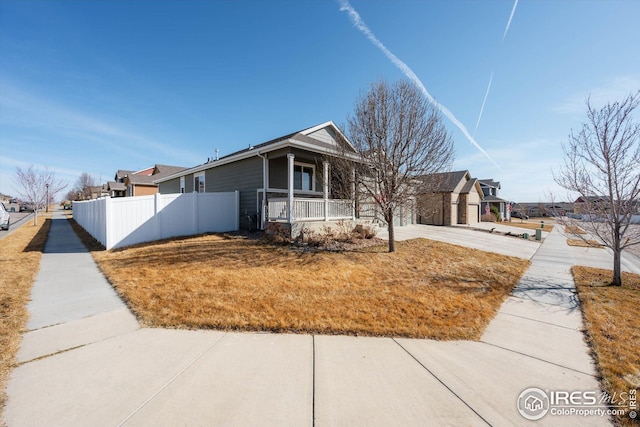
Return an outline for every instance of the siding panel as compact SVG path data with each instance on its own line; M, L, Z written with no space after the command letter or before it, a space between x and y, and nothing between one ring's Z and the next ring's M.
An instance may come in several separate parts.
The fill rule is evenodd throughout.
M205 184L207 192L218 192L239 191L240 199L240 227L246 229L252 226L250 217L258 213L256 194L257 194L257 189L262 188L262 159L256 156L247 159L213 168L206 170Z
M160 183L158 188L158 192L162 194L168 194L179 193L180 191L180 178L175 178L175 179L168 181Z

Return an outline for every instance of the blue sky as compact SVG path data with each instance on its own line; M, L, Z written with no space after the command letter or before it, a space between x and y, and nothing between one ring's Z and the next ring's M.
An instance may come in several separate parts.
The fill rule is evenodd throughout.
M15 166L47 167L71 186L83 171L105 182L119 169L142 169L157 163L190 167L204 162L219 149L222 155L329 120L343 125L359 93L373 81L405 79L408 72L440 106L451 112L443 118L456 144L455 170L468 169L475 178L492 178L502 183L501 197L518 202L545 201L550 193L563 200L567 195L553 184L552 171L562 165L561 145L585 119L585 99L590 95L594 104L618 100L640 88L640 1L443 0L439 1L147 1L1 0L0 5L0 193L15 194Z

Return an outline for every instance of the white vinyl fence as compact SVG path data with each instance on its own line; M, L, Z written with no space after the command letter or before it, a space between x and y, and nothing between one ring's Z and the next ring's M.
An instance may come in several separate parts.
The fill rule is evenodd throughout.
M201 234L207 232L224 232L239 230L239 192L216 193L158 194L146 196L112 198L108 197L90 201L73 202L73 217L81 226L108 249L172 237Z

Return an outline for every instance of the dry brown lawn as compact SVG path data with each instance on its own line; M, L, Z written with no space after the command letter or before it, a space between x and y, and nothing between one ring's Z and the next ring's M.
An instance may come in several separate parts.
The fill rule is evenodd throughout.
M586 234L586 233L583 229L576 225L568 225L564 227L564 231L566 234L573 235Z
M629 393L629 389L640 389L640 328L638 328L638 316L640 304L640 275L623 272L623 287L609 286L613 271L579 266L575 266L573 272L587 330L588 338L595 354L602 377L602 384L608 393L620 397L622 393ZM634 425L626 414L618 420L624 425Z
M594 240L587 240L587 241L580 239L567 239L567 244L570 246L582 247L595 248L604 248L604 246L598 242Z
M504 225L528 229L533 230L540 228L540 222L521 222L514 218L512 218L511 222L505 222ZM549 233L553 228L553 224L549 224L546 220L542 230Z
M339 253L318 252L310 253L240 237L209 235L115 250L92 252L100 267L144 325L159 327L198 328L305 333L416 337L440 339L478 339L488 323L528 266L528 261L422 239L397 243L397 253L388 254L386 245Z
M0 241L0 263L3 269L0 278L0 421L6 399L5 388L10 371L15 365L15 359L28 318L26 306L29 300L31 289L39 268L40 260L51 222L39 214L39 225L34 226L32 220L26 223Z

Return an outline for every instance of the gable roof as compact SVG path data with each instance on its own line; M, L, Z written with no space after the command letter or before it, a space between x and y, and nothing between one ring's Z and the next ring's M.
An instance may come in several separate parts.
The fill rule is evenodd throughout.
M107 189L111 191L126 191L126 186L124 182L120 182L110 181L107 184Z
M145 169L143 174L136 173L132 173L127 176L127 181L132 184L139 185L146 185L153 186L158 185L153 182L157 179L161 178L178 173L189 168L184 167L164 165L157 164L150 168ZM154 173L148 175L145 173L150 170Z
M479 194L482 194L482 190L478 181L476 178L470 178L461 190L460 193L462 194L466 194L470 193L472 188L477 185L477 190Z
M125 179L127 175L133 174L134 172L135 171L125 170L118 170L114 178L117 181Z
M575 201L574 203L596 203L607 202L608 198L604 196L579 196Z
M187 167L156 164L154 167L153 175L151 176L157 177L162 176L162 177L177 173L182 171L188 169Z
M153 174L154 172L155 167L153 166L134 172L133 174L138 175L144 175L149 176Z
M484 186L491 187L501 189L501 187L500 182L497 182L492 179L480 179L479 182L482 185L480 186Z
M341 151L337 145L321 135L322 131L334 133L339 141L345 143L347 147L355 153L355 150L352 145L333 121L328 121L323 123L264 142L229 154L212 161L162 177L154 176L153 182L157 184L163 182L182 176L212 168L276 150L287 146L300 148L310 151L321 153L337 154Z
M470 173L466 170L461 171L445 172L431 174L423 177L424 183L434 186L431 190L438 192L453 192L462 180L466 178L470 181Z

